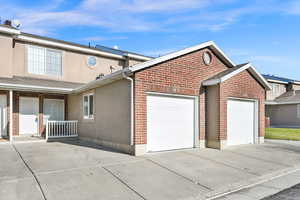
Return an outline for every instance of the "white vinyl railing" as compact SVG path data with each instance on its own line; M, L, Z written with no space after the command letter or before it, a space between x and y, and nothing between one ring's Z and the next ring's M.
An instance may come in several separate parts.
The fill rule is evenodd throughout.
M50 138L55 138L72 137L76 137L78 136L77 127L78 121L74 120L70 121L52 121L48 120L46 126L46 140L48 140Z

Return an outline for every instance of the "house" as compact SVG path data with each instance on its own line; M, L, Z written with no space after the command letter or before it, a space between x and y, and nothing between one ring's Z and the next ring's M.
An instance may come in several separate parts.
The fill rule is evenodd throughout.
M290 79L271 75L263 75L266 80L268 81L270 86L271 86L271 90L267 91L266 96L266 117L269 118L270 126L277 127L300 127L300 81Z
M152 58L137 54L108 48L104 49L100 47L96 48L91 47L25 33L13 27L9 22L4 25L0 25L0 64L1 68L0 75L0 137L5 138L30 135L45 136L45 126L47 120L64 120L68 119L68 95L72 90L81 86L93 80L100 75L106 75L130 65L146 61Z
M95 49L42 37L21 33L17 30L7 27L2 27L1 32L7 31L5 36L1 36L3 41L7 40L5 48L1 40L1 54L11 52L0 60L2 66L9 66L0 83L3 90L3 115L5 119L9 121L9 136L28 134L37 134L42 135L46 124L46 137L51 137L56 134L61 134L67 137L72 136L74 131L79 138L131 154L140 155L150 152L188 148L208 147L220 149L232 145L262 143L264 139L265 117L265 104L266 90L271 89L268 83L250 63L235 65L214 42L210 41L156 58L100 47ZM104 74L95 79L100 72ZM6 119L5 108L8 112ZM33 73L44 73L37 75ZM18 71L18 67L23 69Z

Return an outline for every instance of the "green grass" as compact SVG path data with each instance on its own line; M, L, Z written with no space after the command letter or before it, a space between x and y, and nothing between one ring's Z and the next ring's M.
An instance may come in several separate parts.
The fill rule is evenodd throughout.
M282 128L266 128L265 133L265 138L267 139L271 139L288 140L295 140L300 141L300 129L296 129Z

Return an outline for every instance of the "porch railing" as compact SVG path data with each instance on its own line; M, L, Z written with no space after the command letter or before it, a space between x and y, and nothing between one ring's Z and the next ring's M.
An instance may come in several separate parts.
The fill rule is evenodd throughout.
M70 121L52 121L48 120L46 124L46 140L53 138L57 138L72 137L77 137L78 135L77 127L78 121L74 120Z

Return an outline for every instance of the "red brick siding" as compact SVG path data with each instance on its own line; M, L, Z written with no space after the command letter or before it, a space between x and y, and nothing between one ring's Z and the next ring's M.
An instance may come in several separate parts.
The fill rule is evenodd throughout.
M218 73L227 69L226 65L222 62L208 49L204 49L174 59L143 70L135 73L134 77L135 79L135 144L146 144L147 133L146 98L146 92L157 92L178 94L199 96L200 122L199 127L200 135L200 139L205 139L205 89L201 86L203 81ZM213 56L212 63L208 66L203 63L202 57L203 51L209 51Z
M258 83L248 71L244 71L231 78L224 82L220 86L220 134L218 139L223 140L227 140L227 103L228 97L246 98L250 99L254 99L258 100L259 106L259 130L260 136L264 136L265 118L265 109L264 105L265 97L265 91L263 87Z

